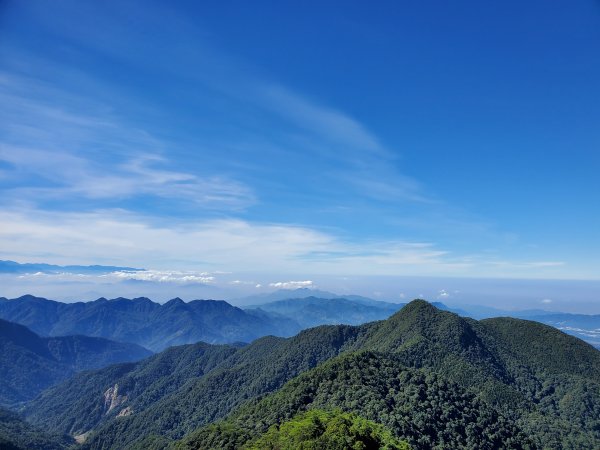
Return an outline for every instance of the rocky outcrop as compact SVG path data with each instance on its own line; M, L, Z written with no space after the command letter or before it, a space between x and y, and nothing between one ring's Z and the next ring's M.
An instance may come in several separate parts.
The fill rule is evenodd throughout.
M133 414L133 409L130 407L132 406L128 406L124 408L117 414L116 418L117 417L125 417L130 415Z
M91 431L87 431L87 432L77 435L74 436L74 438L78 445L79 444L84 444Z
M117 382L114 386L107 389L104 394L104 408L105 414L109 414L112 410L118 407L127 401L128 398L127 395L119 395L119 386Z

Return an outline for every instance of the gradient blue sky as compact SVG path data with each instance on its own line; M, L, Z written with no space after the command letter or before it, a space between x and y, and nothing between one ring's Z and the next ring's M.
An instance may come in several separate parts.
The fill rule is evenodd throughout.
M553 279L600 279L600 1L527 1L302 2L2 1L0 5L0 259L61 264L113 264L198 274L234 273L240 283L291 281L360 276L422 276Z

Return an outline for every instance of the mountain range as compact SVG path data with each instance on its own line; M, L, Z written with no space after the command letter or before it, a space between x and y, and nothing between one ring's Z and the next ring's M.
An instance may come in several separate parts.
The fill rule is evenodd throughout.
M298 324L284 318L274 319L263 313L258 312L254 314L233 306L224 301L208 300L200 300L185 302L177 297L164 304L155 303L146 298L127 299L123 298L108 300L104 298L89 302L63 303L27 295L13 300L0 299L0 318L22 324L43 336L56 336L78 334L106 338L118 341L134 343L154 351L160 351L170 346L202 341L212 343L250 342L259 337L271 334L288 336L298 332L300 328Z
M264 335L291 336L306 328L326 324L358 324L385 319L405 305L379 301L356 295L340 296L330 292L306 288L291 290L282 289L272 293L249 297L238 301L249 305L252 301L262 302L240 309L224 301L198 300L186 302L176 298L164 304L155 303L144 297L130 299L120 298L109 300L103 298L90 302L63 303L32 296L24 296L11 300L0 298L0 318L22 324L43 336L79 334L135 343L155 351L161 351L169 346L193 343L200 341L211 343L249 342ZM511 311L471 305L450 307L438 302L432 302L437 308L477 319L503 316L533 320L550 325L600 348L600 315L573 314L540 310Z
M350 299L336 298L317 298L313 296L275 301L243 309L231 305L225 301L209 300L197 300L185 302L178 298L173 299L162 305L143 297L131 299L120 298L109 300L102 298L89 302L64 303L27 295L11 300L0 298L0 318L22 324L45 336L55 336L77 334L100 337L137 344L158 352L170 346L199 342L218 343L250 342L264 335L291 336L306 328L323 324L356 324L385 319L399 309L402 305L376 301L353 295Z
M339 409L381 425L415 449L444 448L567 448L588 449L600 446L600 353L588 344L551 327L531 321L509 318L497 318L478 321L441 310L419 299L408 304L386 320L356 326L336 325L314 327L289 338L263 337L245 346L194 344L171 348L140 362L117 365L95 371L81 373L45 392L25 407L24 417L36 426L77 437L84 449L129 448L248 448L306 411Z

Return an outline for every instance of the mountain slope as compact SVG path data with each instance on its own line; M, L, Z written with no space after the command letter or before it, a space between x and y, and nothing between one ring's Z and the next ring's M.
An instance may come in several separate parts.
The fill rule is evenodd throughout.
M63 384L50 388L34 401L25 411L28 419L49 429L57 429L75 435L83 434L91 428L120 414L138 413L171 393L175 392L191 380L201 379L204 375L236 352L238 348L226 345L199 344L172 347L141 362L116 365L96 371L78 374Z
M246 347L233 350L230 355L209 372L181 378L185 381L170 391L156 393L142 389L139 393L126 388L125 373L110 373L106 370L76 377L46 392L32 403L26 412L29 420L50 429L57 429L72 434L81 434L99 426L109 441L107 447L118 442L127 445L148 433L163 434L178 438L202 424L223 416L248 399L273 391L298 374L340 353L348 343L354 340L359 330L354 327L334 326L324 326L305 331L290 339L267 337L259 339ZM118 384L120 391L127 399L119 408L130 406L134 412L131 416L115 419L116 410L107 415L97 413L103 408L105 391ZM176 349L171 349L138 364L131 374L135 374L153 360L160 361L166 353ZM173 376L179 376L182 371L187 372L185 365L169 366ZM153 377L153 370L145 370L151 380L161 383L161 376ZM146 403L146 397L153 400ZM181 346L182 350L191 346ZM112 441L112 436L119 440Z
M180 448L210 450L212 443L219 442L219 449L233 449L237 447L236 442L248 442L271 426L285 421L300 411L324 408L338 408L356 413L366 418L382 424L410 443L413 448L496 448L513 449L534 448L533 444L514 422L503 416L460 386L426 370L405 368L394 356L371 352L358 352L337 357L295 378L277 392L259 401L252 401L243 406L226 421L216 426L207 426L190 435L179 444Z
M161 305L146 298L137 298L132 300L121 298L110 300L102 298L91 302L63 303L31 296L25 296L12 300L0 300L0 317L29 327L37 333L47 336L53 336L77 334L99 337L138 344L154 351L160 351L170 346L193 343L200 341L215 343L249 342L261 336L271 334L288 336L298 332L298 324L286 319L273 320L270 318L248 313L223 301L205 300L197 300L186 303L177 298Z
M466 402L460 407L472 410L476 417L497 417L507 427L494 431L490 421L488 428L492 435L510 436L525 445L518 437L521 430L529 435L537 447L558 448L593 448L600 443L600 352L587 344L550 327L526 321L502 318L479 322L442 311L423 301L413 301L387 320L358 326L323 326L305 331L290 339L264 338L234 352L211 370L141 408L126 417L111 417L99 423L87 422L94 430L86 444L87 448L97 449L137 445L150 434L176 440L196 428L226 416L244 403L276 391L293 378L338 355L356 352L375 352L381 360L372 364L383 369L372 374L377 381L373 389L394 407L388 414L396 414L403 404L411 405L407 396L394 397L389 389L402 373L417 375L413 370L422 371L424 386L430 376L435 390L440 384L457 393L440 411L450 410L464 397ZM83 393L85 379L75 379L48 392L42 405L39 401L32 404L30 417L36 422L48 426L73 424L71 408L62 400L66 392ZM349 408L342 398L351 398L359 383L343 389L344 383L323 397L322 407L332 403ZM385 405L376 399L371 409L357 412L403 433L408 431L387 422ZM282 394L284 404L296 404L288 412L295 415L298 405L313 403L312 390L299 396L300 403L295 403L294 396ZM433 425L424 419L415 422L411 442L416 443L428 436L426 428ZM449 442L467 442L476 435L460 434L458 425L448 436ZM428 411L426 397L413 403L411 409ZM113 385L116 377L95 388L99 394ZM76 429L58 428L63 432L89 432L89 428ZM278 417L269 414L263 425L267 427ZM328 378L312 387L319 389L334 379ZM93 404L99 400L93 397L83 401ZM376 386L388 386L380 392ZM127 400L134 403L134 395ZM266 406L263 412L270 414Z
M458 309L449 309L452 311L464 316L471 317L478 320L497 317L509 317L534 321L549 325L583 340L600 349L600 315L582 314L556 312L541 310L504 310L476 305L463 305Z
M532 315L526 318L529 320L540 322L557 328L566 333L577 337L589 343L600 350L600 315L571 314L565 313L546 313L542 315Z
M10 406L32 399L45 389L64 380L77 371L93 369L120 362L138 360L151 355L150 351L136 345L116 342L100 338L93 338L82 336L69 336L49 338L41 338L24 326L6 321L0 319L0 391L0 405Z

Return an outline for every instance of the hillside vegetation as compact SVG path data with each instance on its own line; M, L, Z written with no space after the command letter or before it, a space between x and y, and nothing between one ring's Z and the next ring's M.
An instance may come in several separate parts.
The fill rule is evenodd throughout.
M236 447L307 410L336 407L387 427L399 439L406 439L413 448L598 448L600 444L600 353L590 345L550 327L533 322L504 318L477 321L440 310L424 301L413 301L387 320L356 326L325 326L309 329L290 339L267 337L240 348L206 346L206 355L222 355L196 374L166 357L168 375L147 371L148 382L126 386L125 379L148 365L148 361L78 377L52 389L30 405L26 414L34 423L74 435L92 431L83 447L93 449L122 448L160 448L180 438L182 445L201 448L199 436L210 436L217 424L228 433ZM131 409L119 417L116 409L98 414L104 392L117 384L124 399L117 410ZM165 383L169 389L153 389L152 385L161 386L165 377L174 377L181 381ZM158 364L168 353L148 359Z
M243 448L249 450L295 450L299 449L312 450L340 450L349 449L353 450L370 449L393 450L407 450L411 448L405 443L395 438L389 430L382 426L353 414L344 413L339 410L334 411L312 410L308 412L299 414L290 420L279 425L272 425L267 432L255 439L245 444Z
M0 449L5 450L65 450L75 444L74 440L68 436L48 433L23 421L17 414L0 408Z

